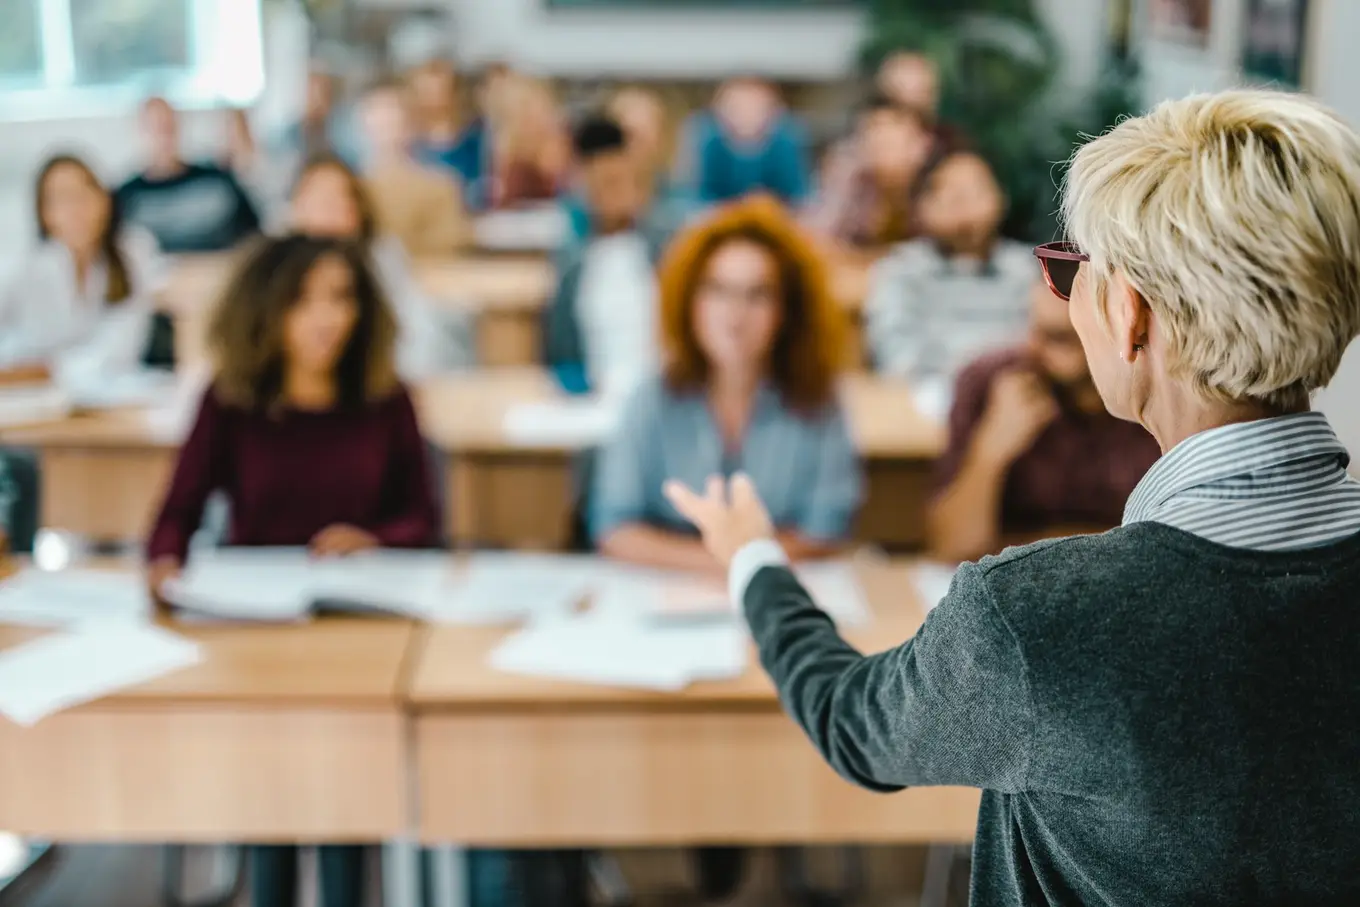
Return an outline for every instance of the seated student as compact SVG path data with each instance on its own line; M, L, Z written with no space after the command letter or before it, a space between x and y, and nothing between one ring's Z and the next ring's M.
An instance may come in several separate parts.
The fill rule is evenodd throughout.
M416 134L412 150L417 160L432 166L441 167L458 176L462 185L464 202L472 209L484 206L490 147L485 115L468 108L460 99L457 73L447 60L432 60L412 70L408 77L416 123Z
M49 377L61 383L89 383L109 374L137 369L148 340L152 317L152 294L163 274L160 254L155 239L141 227L123 226L116 203L87 164L74 156L61 155L50 158L39 171L35 190L38 245L0 290L0 375L20 368L36 378Z
M913 111L932 134L936 145L944 152L964 149L968 144L965 135L954 127L940 121L939 113L940 99L940 73L935 61L922 52L903 49L889 54L881 63L876 75L876 89L895 103Z
M1030 325L1024 342L978 360L959 375L949 422L949 445L938 465L938 493L928 515L930 543L935 554L950 561L966 561L1056 531L1104 530L1120 524L1129 495L1160 454L1158 444L1142 426L1109 416L1092 380L1080 342L1069 318L1067 304L1038 279L1032 283Z
M629 151L644 172L652 175L652 210L654 222L665 226L666 232L674 232L694 213L698 205L685 189L672 180L675 159L676 127L672 112L658 91L642 86L625 86L613 95L606 106L606 111L623 129Z
M959 370L985 351L1010 344L1025 333L1029 295L1039 270L1029 247L997 235L1006 202L988 166L978 155L957 151L939 160L925 175L916 210L925 236L899 247L873 267L865 307L867 338L875 368L882 373L919 380L940 378L950 382Z
M848 542L861 494L861 469L835 392L842 337L841 313L830 294L824 263L774 199L753 198L718 210L680 235L664 261L661 277L662 321L666 359L665 373L639 387L628 404L617 436L601 451L590 508L592 537L604 555L641 565L712 572L717 569L697 537L661 494L664 481L677 477L700 488L710 475L749 474L766 502L785 548L795 560L835 555ZM706 847L696 853L700 888L712 900L732 894L742 877L741 851Z
M914 203L919 179L933 148L933 140L916 114L883 95L875 95L862 107L854 135L833 147L828 154L822 188L810 205L807 220L813 230L840 244L853 248L875 250L914 238L919 225Z
M398 239L411 256L449 256L465 248L471 238L471 227L463 201L459 181L448 173L420 164L411 155L412 133L406 86L396 81L381 81L370 87L361 98L359 111L364 141L364 178L379 230Z
M498 111L493 125L494 139L491 150L492 167L487 197L489 207L501 209L519 207L554 200L565 185L571 163L570 138L555 98L547 83L521 74L510 74L498 90L501 95L497 101Z
M179 457L168 492L147 543L148 580L152 593L160 600L164 583L180 571L210 494L223 491L230 502L229 544L256 546L307 546L316 556L339 556L379 547L428 547L439 543L439 522L426 452L410 397L397 378L393 363L396 326L360 247L336 240L294 236L262 243L235 274L217 310L210 332L217 370ZM289 907L295 903L297 847L252 847L252 903L258 907ZM322 907L359 907L364 889L363 849L354 845L320 847Z
M276 155L289 157L295 166L313 156L323 153L333 153L348 159L352 156L349 133L342 113L337 110L338 78L321 64L314 64L307 73L305 97L301 116L285 128L273 141L272 150Z
M759 77L744 77L727 80L718 89L711 110L696 115L690 122L686 165L696 198L702 203L726 202L752 192L767 191L789 205L801 204L808 194L810 177L806 135L799 121L785 109L774 86Z
M60 155L50 158L39 171L35 186L37 247L23 257L14 273L0 287L0 383L52 380L72 390L96 385L111 375L139 368L152 326L152 295L161 276L160 257L154 238L139 228L122 226L114 200L89 167L77 157ZM24 451L0 448L0 530L7 529L13 551L30 552L38 527L38 475L36 458Z
M260 219L244 188L230 172L215 164L187 164L180 156L177 114L163 98L153 97L143 103L140 113L140 124L146 146L147 164L142 172L122 185L115 193L118 207L128 222L138 224L151 232L166 253L223 251L260 231Z
M647 175L627 149L620 125L604 117L590 117L578 127L574 140L584 191L583 198L566 202L570 216L585 222L583 239L568 244L560 256L558 290L544 313L544 349L546 361L569 391L591 389L614 395L627 394L640 380L653 372L659 359L656 325L656 282L654 265L665 239L665 227L649 222L647 206L651 191Z
M412 272L410 262L400 243L394 237L380 235L370 198L358 176L339 158L325 153L310 160L302 170L291 196L290 225L293 230L309 235L358 241L371 257L373 268L399 325L397 360L400 373L408 380L472 365L475 358L471 322L460 312L436 309L423 293Z

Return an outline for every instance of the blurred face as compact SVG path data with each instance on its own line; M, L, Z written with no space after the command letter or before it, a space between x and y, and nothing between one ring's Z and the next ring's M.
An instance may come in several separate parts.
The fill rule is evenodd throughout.
M779 112L779 102L777 94L771 86L759 80L740 79L728 82L720 89L715 102L715 111L736 138L743 141L755 141L762 138Z
M145 104L141 112L140 121L145 150L148 157L154 161L170 161L178 158L179 150L179 138L176 114L167 102L161 99L152 99Z
M332 78L326 74L313 72L309 74L304 105L304 117L313 122L320 122L329 117L333 106L334 98L334 86Z
M866 113L860 124L861 142L867 166L880 182L892 186L908 186L920 171L930 151L930 137L914 116L898 110L882 109Z
M665 125L665 112L656 98L642 91L627 91L617 96L611 106L611 112L625 133L630 148L642 161L655 161L660 157Z
M411 78L411 87L414 104L426 115L434 115L448 112L456 107L456 79L452 71L444 67L433 66L420 69Z
M888 58L880 68L878 80L880 90L899 103L932 118L937 111L939 100L938 73L933 63L922 55L911 53L898 53Z
M772 350L782 320L783 304L777 263L773 255L762 246L748 240L734 239L725 243L710 256L696 290L693 310L694 328L698 344L714 371L741 375L764 369Z
M1068 304L1053 294L1041 280L1035 283L1031 296L1031 321L1027 344L1030 355L1041 374L1059 388L1077 390L1088 386L1091 380L1091 373L1080 337L1072 322ZM1073 302L1075 307L1077 297L1074 291Z
M953 156L943 162L931 176L919 203L918 214L925 233L956 252L965 253L982 253L989 247L995 236L1004 212L1003 198L999 187L985 162L972 155L961 154Z
M336 368L344 352L359 316L359 306L355 294L353 275L347 263L341 257L329 256L318 260L304 279L300 297L284 316L283 325L284 352L289 367L312 373L331 372Z
M601 228L608 232L624 229L634 222L643 205L642 179L635 159L624 150L598 154L583 166L583 175L586 194L593 214Z
M107 193L79 166L72 164L59 164L48 172L39 190L41 218L48 235L71 250L87 254L97 249L108 223L111 211L111 202Z
M292 204L292 220L294 229L311 236L346 239L358 238L362 229L361 215L348 178L339 168L331 166L316 167L303 176L294 193Z
M411 139L411 130L405 98L400 92L392 89L383 89L369 94L364 100L361 110L361 121L366 140L371 148L384 151L406 149Z

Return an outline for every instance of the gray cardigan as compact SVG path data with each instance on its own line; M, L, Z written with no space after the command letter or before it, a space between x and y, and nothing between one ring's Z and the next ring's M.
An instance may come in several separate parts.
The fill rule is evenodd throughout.
M763 662L787 709L838 773L857 784L886 793L910 785L959 785L983 788L974 854L973 905L1360 905L1360 565L1360 535L1323 549L1265 554L1223 547L1158 523L1140 523L1099 535L1040 543L961 567L951 591L913 639L887 653L865 658L844 642L786 569L763 567L746 589L744 607Z

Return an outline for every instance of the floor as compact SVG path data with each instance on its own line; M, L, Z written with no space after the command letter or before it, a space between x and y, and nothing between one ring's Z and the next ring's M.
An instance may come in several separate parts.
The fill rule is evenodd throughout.
M0 893L0 907L160 907L160 890L163 867L161 849L151 847L81 846L68 848L61 864L38 890L19 900ZM698 901L689 885L684 854L675 850L637 850L617 853L619 865L636 899L636 907L698 907ZM865 896L856 907L916 907L925 858L923 848L875 847L866 849ZM779 893L774 855L765 850L758 854L746 883L732 903L732 907L783 907L789 902ZM838 879L839 853L833 849L808 850L809 877L818 884L833 885ZM213 865L199 854L189 860L185 893L192 894L214 888ZM966 904L964 881L957 872L950 904ZM304 890L301 907L313 907L312 892ZM247 897L241 896L234 907L249 907ZM378 904L376 890L370 903Z

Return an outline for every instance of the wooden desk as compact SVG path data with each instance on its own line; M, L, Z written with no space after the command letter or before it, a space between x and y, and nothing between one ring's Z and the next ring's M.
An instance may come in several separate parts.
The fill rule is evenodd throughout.
M422 842L521 847L702 843L965 842L973 839L979 792L960 788L922 788L887 797L862 791L837 777L779 708L773 690L754 659L744 676L731 682L697 684L679 694L644 693L511 676L486 667L486 656L507 631L488 628L430 628L414 672L410 697L415 716L415 761L419 792L419 832ZM864 579L877 621L851 636L865 651L880 651L911 637L924 617L901 564L865 568Z
M60 713L27 730L0 720L0 826L33 837L61 840L174 841L374 841L403 835L410 824L405 750L407 730L400 695L414 627L406 622L336 620L295 627L176 627L205 646L203 663L107 699ZM10 647L35 634L0 626L0 648Z
M563 396L546 373L537 369L500 369L450 376L425 385L418 394L424 432L437 446L449 452L445 503L454 540L464 547L489 546L560 549L569 541L574 500L572 458L579 450L569 447L523 447L505 437L505 413L516 404L557 399ZM866 463L868 478L866 500L857 525L858 538L900 549L916 548L923 540L923 521L932 465L945 446L945 428L919 414L906 384L863 373L854 373L846 377L843 396L852 430Z
M479 361L482 366L530 365L541 361L541 313L557 287L553 262L542 256L519 254L419 261L414 264L416 278L434 303L475 315ZM176 259L169 282L160 297L163 308L174 316L176 327L176 355L181 364L202 362L206 354L204 339L212 306L222 290L233 259L230 255L186 256ZM833 286L855 324L847 334L850 344L849 361L858 366L865 361L859 324L861 303L867 290L868 268L863 262L839 262L833 270Z

